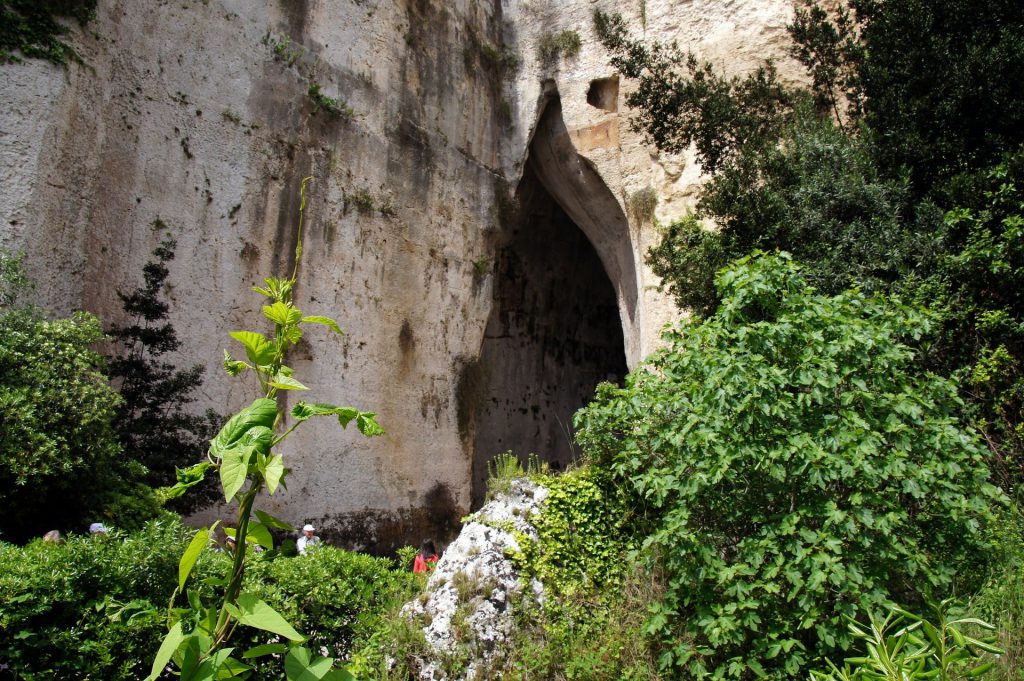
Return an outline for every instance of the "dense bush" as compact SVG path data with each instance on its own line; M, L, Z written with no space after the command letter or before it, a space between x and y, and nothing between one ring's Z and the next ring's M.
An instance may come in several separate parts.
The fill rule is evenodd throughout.
M166 631L167 603L177 584L179 558L194 533L170 513L135 533L93 538L76 536L59 545L35 541L23 547L0 543L0 662L23 679L138 679L147 676L154 655ZM405 594L413 577L404 570L394 570L390 561L324 547L304 557L289 558L266 554L253 556L246 587L304 629L314 646L325 646L334 653L346 657L356 636L367 636L378 624L375 618L390 601ZM223 574L229 563L229 554L206 551L197 568L202 579L197 584L198 596L211 599L216 589L204 580ZM253 641L265 639L258 631L250 630ZM245 630L237 638L248 643Z
M891 596L910 604L925 591L947 589L960 564L979 557L979 528L997 494L987 482L988 471L977 435L960 426L955 385L921 371L905 341L924 332L928 321L921 313L852 291L832 297L816 294L785 255L741 260L717 278L723 305L706 322L685 324L665 335L669 345L628 377L626 388L603 385L595 402L577 415L578 437L596 466L610 470L632 493L650 522L645 548L666 570L667 594L649 622L664 644L663 664L698 675L707 671L732 679L764 673L773 678L791 678L816 657L847 649L851 641L843 617L869 612Z
M0 502L6 510L0 520L0 531L6 539L22 540L54 528L85 527L109 504L111 491L123 486L111 473L125 469L118 461L120 450L111 422L120 399L101 372L101 357L90 347L104 337L98 319L82 312L71 318L48 321L31 309L0 310Z

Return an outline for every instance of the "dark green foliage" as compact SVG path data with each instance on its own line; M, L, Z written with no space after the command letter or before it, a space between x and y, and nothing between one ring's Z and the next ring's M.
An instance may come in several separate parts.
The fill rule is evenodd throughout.
M851 291L832 297L815 293L787 257L763 256L744 260L720 274L717 282L723 301L715 315L700 323L686 323L665 335L669 345L628 377L625 389L603 384L595 402L577 415L578 438L595 465L612 472L617 482L631 491L650 524L643 549L666 570L667 594L650 621L650 630L662 638L664 666L698 675L705 669L729 678L748 678L763 671L771 678L793 679L816 657L848 649L851 641L844 617L870 612L891 597L911 604L927 590L948 590L959 565L976 558L983 543L978 529L999 495L987 481L985 453L976 434L964 429L957 416L961 406L953 383L922 371L907 343L927 332L929 319L922 313Z
M761 149L774 143L781 129L790 117L794 103L793 95L778 82L775 67L769 62L745 78L726 78L718 74L710 63L700 63L692 53L683 53L677 45L645 44L630 37L621 16L596 11L595 22L601 43L613 52L612 64L625 76L637 80L637 88L627 96L626 103L637 111L631 125L663 151L678 152L695 143L698 159L706 173L713 173L746 150Z
M880 178L862 141L849 137L830 121L818 119L806 108L798 108L794 121L782 133L781 144L754 154L743 154L718 172L705 187L698 206L701 215L715 220L719 229L708 232L693 217L669 226L660 243L649 251L649 263L676 298L678 305L708 315L719 302L713 288L714 274L728 262L754 250L787 249L806 266L806 277L823 292L835 293L855 284L870 292L885 289L909 270L932 245L926 229L940 223L936 211L921 207L919 216L912 212L905 183Z
M1024 152L1020 152L987 173L983 180L972 185L972 195L963 197L971 202L947 213L944 226L945 253L939 256L930 276L906 282L906 288L941 315L942 324L931 359L947 370L954 369L971 401L973 417L992 449L995 468L1001 487L1019 497L1024 479L1024 300Z
M1024 4L1016 0L853 0L865 58L855 61L865 97L864 118L872 133L876 157L884 173L893 176L908 170L916 193L925 194L955 175L996 164L1003 153L1014 149L1024 142L1024 43Z
M81 58L75 50L61 39L68 31L67 26L59 21L59 17L75 19L82 26L94 18L97 0L0 0L0 64L21 62L23 57L45 59L55 64L66 64L69 60L81 63Z
M164 632L164 617L156 612L164 605L174 587L178 554L189 533L178 520L169 516L151 523L138 534L71 538L60 546L36 541L22 548L0 543L0 664L7 665L17 678L29 680L58 679L140 679L148 672L149 658Z
M148 674L152 657L166 631L166 605L177 584L179 557L194 533L169 514L134 534L115 534L104 538L72 537L65 544L53 545L38 541L21 548L0 543L0 664L8 665L24 679L141 679ZM395 570L389 561L324 547L306 557L253 556L248 586L270 604L304 626L317 646L324 645L334 652L347 656L356 637L367 636L379 624L377 618L384 606L405 595L413 576L405 570ZM196 569L204 579L222 573L229 563L229 554L205 552ZM238 637L242 643L263 638L253 629ZM215 587L199 582L199 594L210 598ZM274 662L279 674L280 661Z
M178 369L164 358L180 349L181 343L172 324L168 320L169 305L162 297L169 273L168 264L174 259L176 244L172 238L166 237L153 252L153 259L143 267L144 284L130 293L118 293L129 324L111 326L107 331L114 343L114 351L108 359L108 374L119 390L123 401L118 409L116 424L119 439L125 455L147 467L145 482L152 487L172 485L175 481L175 469L198 462L203 458L210 438L216 433L221 417L209 409L203 417L189 413L186 407L195 401L194 393L202 384L203 367L198 364L186 369ZM188 506L179 506L183 510L191 510L213 499L216 493L215 485L207 484L202 491L187 498Z

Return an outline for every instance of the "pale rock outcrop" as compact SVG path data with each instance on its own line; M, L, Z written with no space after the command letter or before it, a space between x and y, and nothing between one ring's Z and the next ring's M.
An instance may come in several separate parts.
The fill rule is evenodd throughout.
M477 667L487 665L501 649L513 626L510 605L511 599L543 601L543 585L535 579L531 581L525 595L518 571L508 554L520 550L520 540L536 541L539 535L531 520L547 496L547 489L525 478L513 480L507 492L497 495L469 518L454 542L449 545L429 578L422 597L407 604L401 613L417 624L426 623L421 629L433 656L420 661L420 678L438 681L445 678L439 658L456 656L460 647L471 657L464 678L473 678Z

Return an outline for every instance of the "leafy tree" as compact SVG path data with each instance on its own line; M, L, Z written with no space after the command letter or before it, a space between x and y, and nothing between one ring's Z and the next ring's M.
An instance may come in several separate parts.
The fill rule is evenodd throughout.
M168 235L153 252L153 259L143 267L144 285L127 294L118 294L130 323L109 327L108 333L115 343L115 351L109 359L108 372L123 398L116 421L119 440L127 456L142 463L148 470L144 481L152 487L175 484L177 468L192 464L202 459L207 449L209 440L216 432L220 416L209 409L203 417L190 413L186 408L195 401L194 393L202 383L203 366L195 365L187 369L177 369L163 357L180 349L181 343L173 326L168 320L169 305L161 296L170 272L167 265L174 258L176 242ZM212 500L216 493L214 485L205 485L201 494L192 494L181 508L186 511ZM162 226L162 222L156 221L153 226Z
M797 108L793 119L780 134L780 144L740 155L714 175L704 188L698 205L699 215L715 220L719 229L709 230L692 217L667 226L663 239L647 253L652 270L662 278L680 306L707 316L719 302L713 284L715 273L732 260L754 250L786 249L806 265L806 277L821 290L834 294L854 284L870 291L883 290L899 279L933 246L927 228L940 223L938 212L922 207L916 215L911 208L906 184L880 177L862 140L848 136L830 120L817 118L806 104Z
M9 306L26 281L18 258L5 254L0 257L0 297L6 305L0 306L0 499L5 510L0 520L0 533L17 541L56 528L81 527L97 517L123 487L118 474L127 472L119 462L120 449L111 423L120 400L102 373L102 357L90 348L104 337L98 319L86 313L77 313L70 319L46 320L38 308Z
M961 406L954 383L923 371L908 343L928 332L930 321L924 313L851 290L831 297L816 292L787 255L744 258L717 276L722 305L704 322L685 322L665 336L668 345L627 377L625 388L602 384L595 402L577 414L578 438L593 464L612 472L650 522L643 549L666 571L667 592L649 621L649 630L662 639L664 666L699 677L709 672L720 678L795 678L817 657L847 650L852 642L845 618L873 611L892 597L911 605L927 592L948 589L959 565L976 558L983 543L978 529L999 495L989 483L984 451L975 432L963 427L957 416Z

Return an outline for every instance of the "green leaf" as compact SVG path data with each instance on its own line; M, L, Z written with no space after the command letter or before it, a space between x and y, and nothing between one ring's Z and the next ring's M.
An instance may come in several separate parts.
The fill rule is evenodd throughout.
M287 681L322 681L331 670L333 662L331 658L318 657L313 659L310 652L307 648L299 646L291 650L285 660L285 671Z
M254 448L250 447L239 447L223 452L220 468L220 476L223 489L227 503L231 501L244 484L248 473L248 460Z
M233 338L241 343L245 348L247 356L252 363L258 366L266 366L272 364L276 358L276 350L273 343L269 341L260 333L248 331L235 331L228 334Z
M164 638L153 662L151 672L145 681L153 681L158 678L172 658L174 654L185 639L182 629L182 623L179 621L170 629Z
M228 679L237 678L245 672L251 670L253 667L231 657L226 657L219 666L217 677L219 679Z
M288 646L285 644L266 644L250 648L242 654L242 659L252 659L268 655L282 653L288 651Z
M198 531L191 541L179 562L179 590L183 590L186 581L202 552L209 545L210 529L205 528Z
M375 420L376 414L371 412L361 412L357 417L357 428L364 436L369 437L384 435L384 430Z
M284 652L288 649L288 645L281 643L267 643L264 645L258 645L243 652L242 659L251 659L265 655L272 655Z
M286 376L279 372L269 384L274 387L285 390L308 390L308 388L300 382L290 376Z
M263 547L268 550L272 550L274 547L273 538L268 528L259 522L250 522L247 533L247 541L250 540Z
M272 428L277 416L277 404L275 400L264 398L260 398L230 418L211 442L210 455L215 458L219 458L224 450L234 447L249 429L259 426Z
M265 469L263 473L267 486L268 491L271 495L274 494L284 474L285 470L283 463L283 456L275 454L268 459Z
M203 462L189 467L185 469L176 468L176 475L177 481L175 485L169 487L161 488L161 492L164 498L171 499L180 497L190 488L200 483L204 480L206 471L212 464L209 462Z
M275 434L271 428L264 426L256 426L247 430L240 441L240 445L245 446L251 446L257 451L263 454L267 454L269 452L274 440Z
M326 325L332 330L341 335L345 335L339 325L331 318L324 316L313 315L315 316L308 316L301 319L301 323L313 323Z
M251 627L271 632L293 641L304 641L305 637L300 634L278 613L270 606L253 594L240 594L236 605L226 603L225 607L232 616L241 623Z
M263 312L266 317L276 324L282 326L288 326L296 324L302 319L302 313L290 303L276 302L271 305L262 307Z
M315 416L319 416L338 415L340 420L344 416L343 427L360 413L352 407L341 407L334 405L322 403L308 403L300 401L293 408L291 413L294 418L301 422Z
M283 520L261 510L255 510L254 512L261 523L271 528L289 531L295 531L295 526Z

